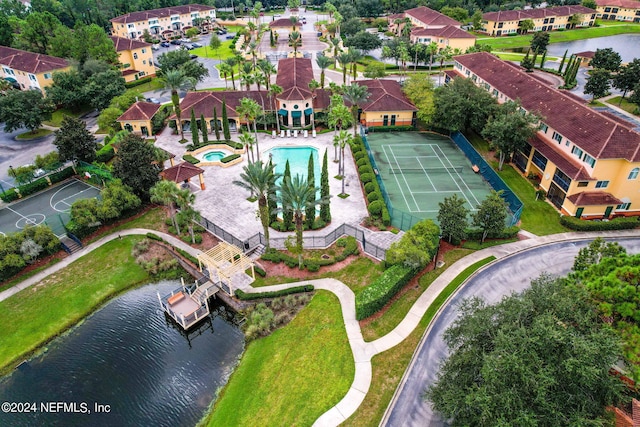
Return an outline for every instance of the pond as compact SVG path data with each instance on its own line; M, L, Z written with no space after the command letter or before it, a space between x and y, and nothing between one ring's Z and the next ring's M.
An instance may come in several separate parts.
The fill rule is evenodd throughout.
M548 55L553 56L562 57L567 49L568 51L568 56L573 53L577 53L587 51L594 51L605 48L610 47L620 54L622 58L622 62L626 63L631 61L635 58L640 58L640 52L638 48L640 45L640 34L622 34L618 35L610 36L550 44L548 47Z
M23 364L11 374L0 381L0 401L21 402L36 402L37 412L27 414L12 414L0 413L0 425L9 426L59 425L126 426L159 425L194 426L203 415L218 390L226 383L244 348L244 337L236 323L235 314L212 299L212 315L188 335L168 320L160 309L156 292L164 295L179 286L179 281L165 281L136 289L116 298L67 334L53 341L46 352ZM52 405L59 413L43 413L41 403ZM95 404L108 405L109 413L95 413ZM64 409L57 402L76 404Z

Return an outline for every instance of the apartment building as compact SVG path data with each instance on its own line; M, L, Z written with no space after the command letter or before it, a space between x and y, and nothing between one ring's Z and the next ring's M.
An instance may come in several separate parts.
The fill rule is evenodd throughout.
M12 83L15 87L23 90L38 89L44 93L44 88L53 84L52 76L54 72L59 72L67 71L71 68L68 62L64 59L36 53L0 46L0 77Z
M126 82L131 82L143 77L151 76L155 76L156 71L153 62L153 53L151 49L151 44L137 40L120 37L112 36L111 37L118 55L118 60L121 65L121 69L122 75Z
M189 5L184 5L144 11L133 12L111 19L112 27L112 35L125 38L133 39L137 39L141 38L146 30L154 37L168 39L172 37L178 37L183 35L185 31L201 22L213 22L216 18L216 12L214 7L197 4L191 4Z
M640 23L640 1L632 0L596 0L597 8L597 17L606 20L614 20Z
M483 52L454 57L454 72L447 75L447 82L454 76L472 79L476 85L485 89L501 102L509 100L520 100L522 108L541 117L538 132L523 149L514 155L513 163L525 175L533 174L539 178L541 188L547 192L547 198L563 214L586 219L595 219L625 216L640 215L640 135L631 124L615 116L593 110L572 96L549 86L534 78L519 67L503 61L488 53Z
M516 33L520 34L528 32L549 31L593 26L597 15L597 11L580 5L573 5L569 6L561 6L546 8L541 8L522 10L513 10L483 13L482 32L492 36L502 36ZM530 31L522 29L523 22L528 20L533 21L533 27Z

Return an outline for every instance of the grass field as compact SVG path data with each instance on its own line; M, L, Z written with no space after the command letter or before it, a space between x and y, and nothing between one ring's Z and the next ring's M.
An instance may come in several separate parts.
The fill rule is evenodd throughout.
M592 38L631 33L640 33L640 24L626 23L617 23L620 25L604 25L597 27L586 28L571 30L550 32L550 43L564 42ZM529 46L533 35L499 37L486 37L486 35L478 35L477 43L490 45L493 50L501 50L519 48L525 48Z
M73 112L70 110L63 108L58 109L52 113L52 117L49 121L44 121L43 124L50 126L56 127L60 127L65 116L78 117L92 110L88 107L78 112Z
M138 86L126 89L127 92L134 92L143 93L149 91L155 90L162 89L164 86L160 78L154 78L149 81Z
M12 326L0 329L0 376L5 374L43 345L77 323L112 297L129 288L148 281L149 277L142 267L137 264L131 254L134 243L143 238L135 236L115 240L104 245L74 262L59 272L48 277L35 286L28 288L0 303L0 323Z
M526 53L517 53L505 52L493 51L492 53L497 55L501 59L509 61L521 61L526 55ZM552 56L547 56L545 61L553 61L560 60L560 58ZM536 62L538 66L539 64L540 57L538 57Z
M241 361L218 399L213 411L202 424L212 426L223 426L288 425L309 426L323 413L339 402L347 392L354 378L355 367L343 322L341 308L337 297L327 291L318 291L309 304L287 325L267 337L251 342L247 347Z
M30 131L17 135L16 139L21 140L31 140L40 138L48 135L52 133L53 132L52 130L40 128L41 129L36 129L32 132L33 131Z
M215 59L224 60L228 58L233 57L234 55L230 48L231 46L232 40L226 40L221 42L221 46L215 51L207 46L204 46L200 48L193 49L190 53L194 54L200 57L211 58Z
M620 95L607 100L606 103L610 104L619 108L621 108L626 111L637 116L638 116L640 111L640 107L636 104L632 103L626 98L623 99Z

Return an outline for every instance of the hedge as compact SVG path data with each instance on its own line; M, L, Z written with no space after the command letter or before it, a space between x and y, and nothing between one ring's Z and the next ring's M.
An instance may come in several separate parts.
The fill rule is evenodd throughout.
M152 240L159 241L159 242L163 242L164 240L159 236L153 233L149 232L147 234L146 232L146 237Z
M621 217L609 220L610 221L603 221L583 220L569 216L560 216L560 223L567 228L578 231L599 231L614 230L633 229L639 226L640 224L638 217Z
M362 320L374 314L384 307L397 293L401 289L415 276L416 271L412 268L401 265L394 265L386 270L378 279L360 293L356 295L356 320Z
M53 184L64 180L70 177L74 174L74 169L70 166L68 167L55 173L49 175L49 178Z
M96 154L96 161L101 163L105 163L109 161L114 157L115 157L115 151L113 147L112 146L108 144L99 150Z
M200 160L191 155L186 154L184 155L183 156L183 160L190 163L195 165L196 164L200 163Z
M371 132L386 132L407 131L414 131L417 129L412 126L407 125L403 126L379 126L371 127L369 128Z
M310 284L306 285L298 286L280 290L278 291L272 291L251 293L247 293L239 289L235 291L235 295L238 299L243 300L250 300L266 298L273 298L287 295L295 293L308 292L314 291L314 286Z
M240 154L232 154L230 155L225 157L220 160L220 162L224 164L227 163L228 163L240 157Z
M15 188L11 188L0 195L0 199L5 202L8 203L18 199L18 194L15 190Z
M127 88L131 88L150 82L152 79L152 77L145 77L140 79L125 83L125 87Z
M177 247L175 247L175 250L181 255L185 258L192 262L195 266L199 265L198 259L194 257L186 251L183 250Z
M366 193L369 194L376 191L377 189L376 183L372 182L369 182L365 184L364 187Z
M520 228L516 226L513 226L505 228L500 232L496 233L490 233L485 237L492 239L507 239L512 238L516 236L520 230ZM483 230L479 229L465 229L466 240L475 240L479 241L482 240Z
M29 183L23 185L19 187L20 194L24 197L37 192L48 187L49 185L48 181L43 177Z

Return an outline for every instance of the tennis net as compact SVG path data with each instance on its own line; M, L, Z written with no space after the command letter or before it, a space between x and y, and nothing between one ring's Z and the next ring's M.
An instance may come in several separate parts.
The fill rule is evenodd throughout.
M447 173L462 173L464 169L464 166L459 166L455 167L446 167L424 168L417 168L413 167L409 168L390 168L389 171L390 174L401 174L422 173L426 174Z

